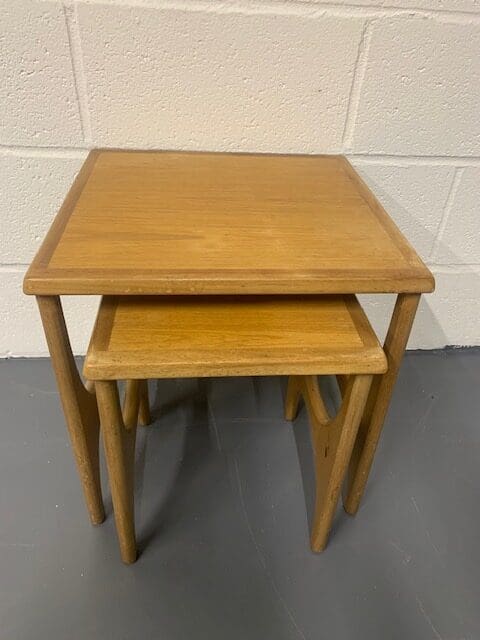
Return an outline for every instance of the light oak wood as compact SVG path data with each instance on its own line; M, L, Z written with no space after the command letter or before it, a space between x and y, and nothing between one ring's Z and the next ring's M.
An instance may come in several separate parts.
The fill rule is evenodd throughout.
M136 557L133 505L133 452L139 410L141 390L145 388L145 378L170 376L262 375L295 369L302 374L291 377L287 392L286 415L294 418L301 393L308 407L316 465L316 512L312 535L312 548L319 552L325 546L334 512L373 373L385 371L386 360L378 341L355 297L345 296L168 297L103 297L84 366L85 376L94 378L105 444L106 455L122 557L125 562L133 562ZM337 416L331 420L320 393L316 375L303 375L313 369L325 373L346 372L348 376L343 404ZM119 401L116 379L128 378L122 414Z
M101 422L104 445L116 525L122 560L128 564L135 562L137 556L135 535L134 516L134 458L135 452L136 418L138 410L138 403L129 404L126 408L127 418L130 422L125 424L120 404L117 385L115 381L97 381L95 386ZM137 393L127 394L127 399L138 397Z
M30 294L184 294L419 292L433 291L434 278L346 159L340 156L318 156L119 151L97 150L89 155L26 276L23 289Z
M315 511L311 537L312 551L319 552L325 548L338 501L342 485L347 472L348 466L359 424L371 384L372 375L352 375L348 377L341 407L335 418L331 418L326 408L319 389L317 376L296 376L290 386L290 396L287 392L287 404L293 400L298 403L298 398L303 397L308 410L315 465L316 486ZM294 411L287 412L287 419L296 413L296 406ZM299 389L300 396L296 395Z
M277 375L293 373L379 373L386 369L385 356L367 319L354 296L334 296L176 297L103 297L84 366L84 374L89 379L118 379L252 375Z
M347 512L353 515L358 510L362 496L364 492L393 391L420 299L420 295L410 294L400 294L397 299L391 321L384 344L384 349L388 362L388 370L382 376L375 376L362 420L350 463L347 486L344 496L344 507Z
M296 376L291 375L288 379L284 411L285 419L291 421L295 419L297 415L301 396L303 376L296 375Z
M433 277L347 160L339 156L280 156L236 154L95 151L90 153L24 279L24 292L41 296L46 302L43 320L91 519L96 522L103 518L98 470L93 413L94 394L86 401L82 385L75 368L58 294L199 294L358 293L365 292L417 294L434 290ZM351 465L350 491L346 499L346 510L355 511L361 497L398 368L383 377L376 377ZM395 309L386 346L396 359L404 351L406 340L399 317L409 322L409 312ZM148 423L146 407L140 388L139 420ZM344 393L346 380L339 377L339 383Z
M95 396L86 389L81 380L73 357L61 305L60 298L53 296L38 296L37 300L54 371L76 462L92 524L100 524L105 518L100 481L99 458L99 421Z
M316 375L303 376L302 390L302 394L307 406L309 414L314 424L325 424L329 422L330 416L327 410L318 385L318 379Z
M125 387L123 414L124 421L128 428L138 421L141 426L147 426L151 421L148 392L148 385L146 380L139 380L127 380Z
M130 429L137 426L140 404L140 380L127 380L126 383L122 413L123 421L126 429Z
M341 396L343 397L345 393L348 381L348 376L346 375L338 375L336 376L337 382Z

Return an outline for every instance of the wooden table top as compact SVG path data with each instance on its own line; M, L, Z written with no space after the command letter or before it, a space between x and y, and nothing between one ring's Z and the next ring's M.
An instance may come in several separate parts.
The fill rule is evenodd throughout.
M355 295L216 296L107 296L102 300L84 366L84 375L91 380L229 376L333 374L381 374L387 370L386 357Z
M434 290L433 276L344 157L170 152L96 151L89 155L24 279L24 293L40 295L85 294L192 294L295 293L428 292Z

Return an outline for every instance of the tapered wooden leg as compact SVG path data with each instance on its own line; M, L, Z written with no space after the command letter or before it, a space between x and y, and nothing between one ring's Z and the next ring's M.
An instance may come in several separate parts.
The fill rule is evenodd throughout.
M140 425L145 426L149 424L151 420L150 415L147 380L127 380L126 382L123 409L123 419L128 429L133 423L137 424L137 420Z
M151 419L149 399L148 388L148 380L140 380L139 397L139 424L143 426L147 426L151 423Z
M301 395L301 387L303 376L290 376L288 379L287 391L286 393L284 413L285 415L285 419L290 421L295 419L297 414Z
M343 397L345 393L347 387L348 379L348 375L337 375L336 377L341 396Z
M358 433L352 456L343 500L345 510L351 514L355 514L358 509L366 484L394 387L416 313L420 298L420 294L399 294L397 299L384 345L384 349L388 362L388 371L384 374L375 376Z
M130 429L137 426L139 412L140 398L139 393L140 385L140 381L135 379L126 380L124 399L123 407L122 411L123 421L126 429Z
M330 420L319 391L317 378L313 376L305 376L302 391L309 414L315 463L316 487L315 514L311 537L312 551L319 552L325 548L338 501L343 481L345 477L358 428L372 380L372 375L353 375L349 377L341 407L336 417Z
M135 562L137 554L136 549L134 518L134 466L136 423L137 414L131 424L126 426L123 419L116 381L96 381L96 388L105 452L117 530L122 560L128 564Z
M301 393L307 407L311 424L319 425L326 424L331 420L319 388L318 377L315 375L307 375L302 377Z
M59 296L37 296L37 300L59 392L76 461L90 518L93 524L100 524L105 518L101 491L99 463L99 420L95 395L87 391L80 378L73 356Z

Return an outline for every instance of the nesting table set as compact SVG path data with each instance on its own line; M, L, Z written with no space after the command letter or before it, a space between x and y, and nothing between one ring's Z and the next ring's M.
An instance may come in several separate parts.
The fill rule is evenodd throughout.
M284 414L292 420L303 397L309 414L316 471L316 505L311 541L315 552L324 548L341 488L345 510L353 515L359 506L421 294L433 291L434 278L345 157L96 150L90 153L26 275L23 291L36 296L91 521L98 525L104 518L99 465L99 436L102 432L122 559L129 564L136 559L133 472L136 426L150 422L147 380L155 378L261 375L289 375ZM83 383L73 357L60 299L61 295L103 295L84 366L87 383ZM397 297L385 342L382 349L355 295L359 293L396 293ZM329 416L318 386L317 375L336 375L341 393L341 406L336 416ZM123 408L119 398L117 380L126 380Z

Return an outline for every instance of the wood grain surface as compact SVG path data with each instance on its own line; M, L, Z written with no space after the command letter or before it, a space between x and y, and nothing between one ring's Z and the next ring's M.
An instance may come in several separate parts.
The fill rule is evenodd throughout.
M24 291L29 294L182 294L428 292L435 286L432 275L345 158L340 156L317 156L166 152L96 151L91 151L24 280Z
M102 301L84 366L85 377L92 379L118 379L209 376L356 373L381 373L386 370L386 358L355 296L343 296L255 296L225 297L221 296L159 297L147 296L105 297Z

